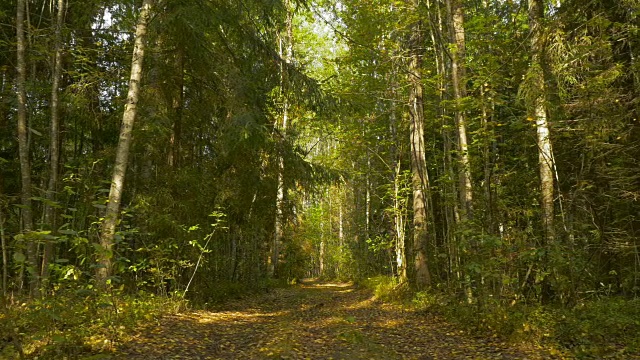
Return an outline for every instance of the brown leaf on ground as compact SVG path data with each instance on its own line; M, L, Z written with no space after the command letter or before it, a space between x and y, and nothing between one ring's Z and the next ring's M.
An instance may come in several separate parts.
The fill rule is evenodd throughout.
M554 358L548 353L517 349L491 339L479 339L468 336L443 320L405 309L400 306L381 303L372 298L370 293L347 283L320 283L308 281L291 288L276 290L264 295L249 298L229 304L217 312L199 311L168 316L143 328L117 350L114 358L119 359L423 359L548 359Z

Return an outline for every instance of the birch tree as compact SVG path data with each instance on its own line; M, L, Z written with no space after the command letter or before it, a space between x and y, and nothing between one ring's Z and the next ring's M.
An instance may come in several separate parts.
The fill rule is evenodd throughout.
M544 41L542 33L542 23L544 16L544 6L541 0L529 0L529 17L531 49L530 79L533 86L533 94L530 106L533 112L536 125L541 193L542 220L547 244L553 243L555 237L554 224L554 181L553 176L554 162L546 107L545 96L544 55Z
M447 0L447 6L450 18L450 38L452 50L451 55L451 76L455 99L457 103L455 115L457 132L459 156L459 188L461 207L461 220L464 221L472 217L472 187L468 146L466 120L464 111L464 107L462 103L467 94L465 79L466 72L465 63L465 45L464 12L461 0Z
M112 275L113 261L113 248L115 240L115 232L118 221L120 204L124 187L124 182L132 139L132 132L137 111L137 107L140 91L140 84L142 76L142 65L144 57L145 41L153 0L144 0L140 12L136 29L128 93L119 137L108 202L100 236L100 244L101 248L98 255L98 265L97 276L99 283L103 286L108 285L108 278Z
M544 7L543 0L528 0L528 6L530 37L530 50L531 56L527 86L529 109L532 113L536 128L540 184L540 201L542 213L542 228L544 232L542 246L545 250L542 262L543 269L549 265L549 251L555 241L554 218L554 161L548 121L547 116L545 76L544 50L544 40L542 24L544 17ZM545 277L543 281L542 301L546 301L549 288L549 280ZM542 272L550 271L547 269Z

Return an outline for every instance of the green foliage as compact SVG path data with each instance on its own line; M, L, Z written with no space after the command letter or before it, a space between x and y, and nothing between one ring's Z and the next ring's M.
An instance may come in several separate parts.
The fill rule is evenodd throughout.
M0 313L0 334L6 334L7 339L0 338L0 357L10 359L18 359L16 348L20 347L28 358L75 358L100 353L107 353L130 336L137 327L144 323L152 322L161 316L183 307L184 303L142 292L134 296L127 295L118 290L108 293L100 293L89 287L81 288L71 286L60 290L53 296L38 300L26 300L22 303L16 299L14 304L2 309ZM13 344L4 343L9 337Z
M359 284L372 291L377 300L389 302L403 302L411 298L411 292L407 283L400 283L395 277L383 276L379 276L368 278L359 281Z
M411 260L412 223L407 60L411 25L422 18L425 38L422 74L426 115L425 140L427 161L429 233L424 245L434 288L414 295L416 307L444 314L471 329L521 341L543 342L585 357L637 351L637 302L628 300L640 294L638 161L640 157L638 117L639 53L638 1L564 0L549 6L543 30L545 52L532 67L527 14L515 1L462 2L465 20L467 97L459 104L452 98L449 27L445 2L421 2L418 11L407 11L407 2L354 0L305 2L288 9L283 1L164 1L150 26L139 114L114 249L113 293L98 293L92 288L96 255L106 251L99 243L126 89L135 9L134 1L78 2L69 7L64 30L64 79L61 91L62 146L60 185L53 202L42 190L49 179L49 134L53 7L31 7L28 41L29 140L32 163L34 219L44 219L44 206L54 207L55 217L26 233L20 219L20 169L15 138L15 0L0 4L0 183L8 295L27 293L29 277L40 280L42 299L8 307L0 323L17 341L0 355L15 356L19 349L43 357L74 356L124 339L126 330L165 303L178 307L182 296L199 305L220 303L304 277L362 280L381 300L404 301L410 293L408 285L397 283L399 246ZM555 243L546 243L541 213L535 125L524 104L545 95L555 162ZM473 220L460 222L459 154L453 112L465 110L474 201ZM279 279L266 278L279 186L284 190L285 239L280 248ZM293 59L281 59L288 10L294 10ZM54 245L48 269L39 269L46 245ZM279 131L287 103L289 126L286 134ZM36 247L38 263L29 263L30 246ZM614 336L619 347L605 345L604 335ZM346 333L344 341L359 340Z
M442 293L429 291L416 293L413 302L417 309L439 314L457 323L463 328L481 336L492 335L515 342L521 342L548 348L553 348L555 352L582 358L599 358L609 356L620 358L640 355L640 341L636 335L640 328L640 308L637 300L627 300L613 297L582 302L573 308L565 308L535 305L528 305L514 301L509 303L495 300L491 298L482 300L482 304L471 304L453 298Z

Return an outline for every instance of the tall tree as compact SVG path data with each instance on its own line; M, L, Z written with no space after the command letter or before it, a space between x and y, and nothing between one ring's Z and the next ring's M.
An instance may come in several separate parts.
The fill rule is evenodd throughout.
M31 168L29 150L29 134L27 119L26 66L27 68L25 53L26 53L25 26L25 20L26 0L17 0L17 7L16 28L17 36L17 76L16 87L18 102L17 121L18 119L17 127L19 147L19 157L21 173L21 181L22 185L21 198L22 206L21 210L23 231L28 235L33 229L32 189L31 174ZM30 289L32 293L37 285L36 267L37 257L37 248L33 237L27 236L27 264L30 275Z
M410 0L409 7L411 15L416 18L411 26L409 44L409 56L408 73L410 88L409 100L410 130L411 164L413 196L413 223L414 227L413 240L414 269L415 284L419 289L430 285L431 280L428 266L426 249L428 234L427 199L428 177L426 163L426 157L424 135L424 120L422 70L422 58L424 50L422 22L419 13L419 0Z
M455 114L457 132L459 156L459 187L461 207L461 212L462 222L472 217L472 186L468 145L466 120L463 102L467 95L465 58L466 54L464 22L464 12L462 0L447 0L447 6L450 19L451 65L451 76L455 99L457 103Z
M539 165L542 217L543 227L545 232L544 236L547 244L551 245L555 239L554 222L554 161L548 121L547 116L545 74L545 40L543 34L544 7L543 0L529 0L528 4L529 12L530 42L531 59L529 73L529 79L532 93L529 107L533 113L536 125Z
M545 63L545 41L543 24L545 7L542 0L528 0L528 9L530 36L530 59L529 72L527 76L527 82L523 85L528 87L528 107L535 122L537 137L538 158L539 168L541 214L543 234L543 241L541 245L543 249L542 267L541 272L546 273L550 271L550 261L552 255L551 247L555 246L554 212L554 159L547 115L546 94L547 90L546 81L547 75L545 70L549 67ZM543 276L541 299L544 302L548 301L550 286L550 280L548 276Z
M398 135L397 110L395 102L397 95L397 84L394 83L395 80L391 80L390 93L391 98L389 120L389 130L391 134L390 156L391 172L391 180L393 184L392 211L393 209L393 232L395 235L395 244L396 270L399 282L403 283L408 280L407 273L407 265L405 219L406 198L402 193L404 189L402 173L402 165L400 153L397 148L399 143ZM392 71L392 76L396 76L395 71Z
M285 211L285 203L286 189L285 180L284 145L287 138L287 129L289 124L290 110L289 90L288 65L291 63L293 55L293 10L289 0L286 0L283 4L285 8L285 28L283 32L279 34L279 54L282 62L280 68L280 81L282 105L282 112L281 121L276 125L277 129L280 133L280 153L278 157L277 191L276 198L276 210L274 235L269 270L270 276L274 277L278 275L278 264L280 256L280 252L284 239L284 227L286 222Z
M113 250L116 226L118 222L119 209L123 191L128 159L132 141L132 132L137 112L137 106L139 97L145 46L145 39L147 31L147 27L151 14L152 0L144 0L140 12L136 28L128 93L123 116L119 139L106 212L102 226L100 237L101 250L98 256L98 266L97 275L99 283L103 286L107 285L108 277L112 275L113 259Z
M56 230L55 208L54 204L59 181L60 143L59 89L62 70L62 27L64 22L65 4L65 0L57 0L57 7L56 20L54 24L54 53L51 92L51 105L50 109L51 115L50 132L49 163L49 180L46 195L46 201L44 205L44 218L45 224L49 225L52 231ZM45 243L41 271L41 281L46 284L49 274L49 265L53 251L53 242L49 240Z

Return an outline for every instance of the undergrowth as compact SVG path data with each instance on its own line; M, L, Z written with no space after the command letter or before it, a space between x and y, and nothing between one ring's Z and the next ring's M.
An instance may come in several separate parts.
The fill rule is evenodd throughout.
M0 359L53 359L100 358L101 354L110 352L119 343L126 341L135 328L144 323L154 323L162 315L179 310L186 302L142 292L135 295L129 295L116 290L104 292L84 288L82 289L66 289L44 299L27 300L23 299L15 299L0 311Z
M187 308L207 308L260 292L267 292L273 288L289 286L285 281L265 280L258 284L251 286L235 282L218 282L206 288L201 287L187 294L174 292L167 296L160 296L150 292L140 291L134 295L117 288L113 288L107 291L99 291L89 286L60 289L54 294L40 299L12 298L4 307L0 307L0 359L102 359L119 345L127 342L138 327L157 323L160 317L181 311Z
M640 358L640 301L614 298L606 298L584 302L572 308L536 305L503 303L493 300L470 304L441 294L433 294L425 292L417 292L414 298L414 305L417 309L439 314L477 335L485 336L489 334L511 342L549 349L551 354L562 355L584 359L617 358L621 359Z
M387 276L376 276L359 281L359 285L371 290L376 298L382 301L391 302L404 302L411 299L412 294L407 283L400 283L396 278Z
M640 300L609 297L584 301L573 307L547 306L510 302L502 302L491 297L471 303L439 291L411 292L409 288L398 284L396 279L385 275L364 280L360 284L372 290L375 296L382 301L405 303L410 298L414 309L427 313L440 315L473 334L484 337L497 337L509 342L547 349L553 354L582 359L593 359L610 358L623 359L640 358Z

